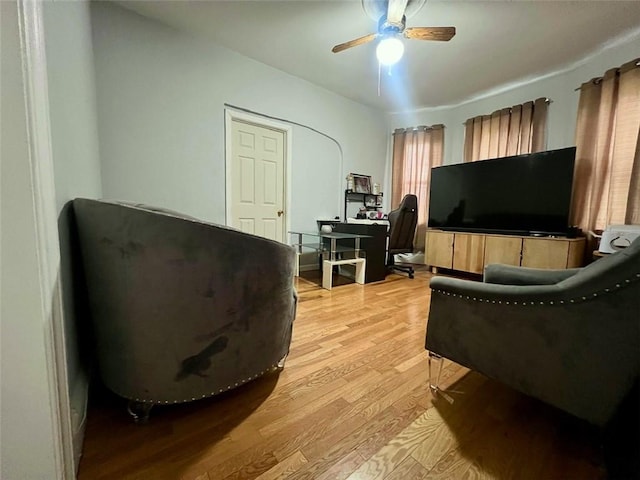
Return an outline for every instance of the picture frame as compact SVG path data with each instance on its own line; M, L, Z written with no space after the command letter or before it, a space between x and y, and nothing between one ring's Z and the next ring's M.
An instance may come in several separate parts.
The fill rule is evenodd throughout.
M364 175L360 174L352 174L354 186L353 191L356 193L371 194L371 176Z

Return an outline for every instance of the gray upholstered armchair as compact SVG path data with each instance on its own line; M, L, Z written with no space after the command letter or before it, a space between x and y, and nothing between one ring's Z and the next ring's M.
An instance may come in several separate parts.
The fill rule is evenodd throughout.
M430 353L430 385L437 392L439 372L444 357L477 371L599 426L605 426L640 375L640 238L628 248L599 260L582 269L562 270L539 270L499 265L486 266L483 283L435 276L431 281L432 295L426 337L426 348Z
M76 218L99 369L105 385L116 394L130 400L129 410L136 419L146 419L152 405L186 402L214 395L239 386L277 367L282 368L289 349L296 306L296 295L293 285L295 251L289 246L228 228L203 222L175 213L138 205L82 199L72 202Z

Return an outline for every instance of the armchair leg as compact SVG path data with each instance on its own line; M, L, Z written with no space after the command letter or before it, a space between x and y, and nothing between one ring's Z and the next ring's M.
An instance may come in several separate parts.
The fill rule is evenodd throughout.
M154 404L150 403L142 402L138 402L133 400L129 400L127 406L127 410L136 424L144 424L148 422L150 412Z
M288 355L288 354L281 358L277 364L277 368L280 370L284 369L286 360Z
M439 391L439 383L443 365L443 357L433 352L429 352L428 366L429 370L429 386L431 390L434 394Z

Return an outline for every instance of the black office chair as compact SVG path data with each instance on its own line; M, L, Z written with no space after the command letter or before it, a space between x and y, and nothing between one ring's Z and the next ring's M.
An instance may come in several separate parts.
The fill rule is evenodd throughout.
M402 253L413 253L413 244L418 218L418 208L416 195L410 194L405 195L397 209L392 211L388 215L388 219L390 224L389 233L389 241L387 253L387 267L391 270L398 270L409 274L409 278L414 278L414 270L412 266L408 265L396 265L394 261L394 255Z

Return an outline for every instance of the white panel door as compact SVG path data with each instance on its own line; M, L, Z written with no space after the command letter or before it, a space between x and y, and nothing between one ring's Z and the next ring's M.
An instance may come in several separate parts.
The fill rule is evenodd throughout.
M284 187L285 171L284 132L271 129L239 121L234 119L232 123L231 184L231 225L243 231L282 242L284 238Z

